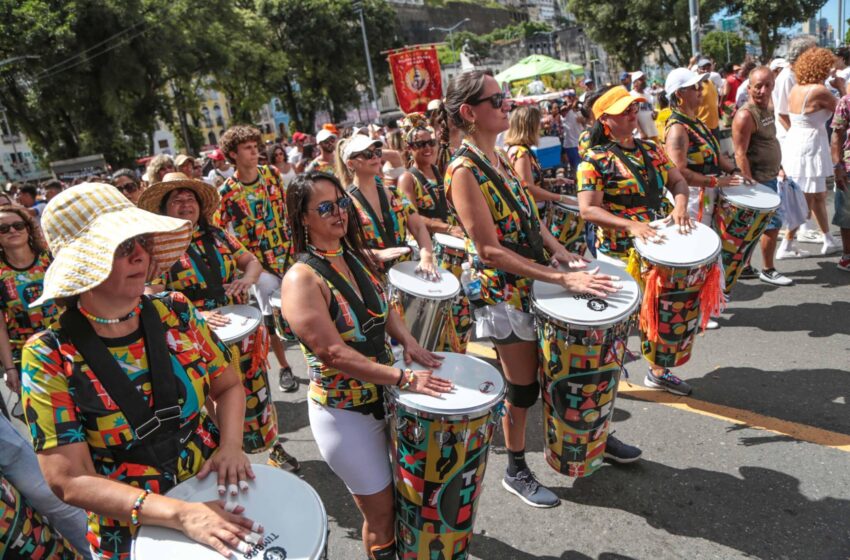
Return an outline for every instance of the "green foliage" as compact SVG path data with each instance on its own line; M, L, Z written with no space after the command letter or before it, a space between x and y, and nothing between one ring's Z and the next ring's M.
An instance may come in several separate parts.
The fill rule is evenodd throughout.
M548 24L540 22L520 22L520 23L493 30L486 34L478 35L468 31L461 31L453 33L455 56L452 58L447 37L445 46L438 47L438 53L441 63L445 64L458 61L460 52L464 44L468 44L472 52L481 58L489 57L491 47L494 43L510 41L526 38L537 33L548 32L554 30Z
M686 65L691 56L688 0L597 0L590 2L583 0L568 0L567 5L590 38L601 45L609 55L617 59L624 69L633 70L641 67L647 55L655 52L662 61L674 66ZM707 21L727 3L723 0L699 0L700 19Z
M746 55L746 44L743 38L739 35L735 33L715 30L708 33L702 37L701 44L701 49L703 53L719 63L742 63ZM727 56L727 38L728 40L728 50L729 56Z
M818 11L825 5L827 0L732 0L727 3L730 14L740 14L742 23L758 35L761 46L763 61L770 60L782 39L781 29L790 27L817 15Z

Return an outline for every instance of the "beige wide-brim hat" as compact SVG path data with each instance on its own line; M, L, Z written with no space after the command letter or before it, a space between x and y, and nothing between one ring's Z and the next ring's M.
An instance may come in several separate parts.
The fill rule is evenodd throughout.
M187 189L193 191L199 199L201 216L210 221L220 202L220 196L217 190L211 185L202 181L190 178L180 172L172 172L166 174L161 182L152 184L143 192L138 201L138 207L153 213L159 214L162 200L171 192L178 189Z
M193 229L189 221L162 216L137 208L115 187L101 183L82 183L60 193L49 202L43 212L41 226L54 259L45 274L43 294L32 305L41 305L50 300L78 295L97 287L106 280L111 272L116 249L124 241L143 234L154 234L154 242L151 254L152 266L148 280L161 274L180 258L189 245Z

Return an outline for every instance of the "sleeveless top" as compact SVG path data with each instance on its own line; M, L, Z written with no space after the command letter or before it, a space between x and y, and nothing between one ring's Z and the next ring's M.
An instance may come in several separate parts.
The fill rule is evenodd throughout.
M750 101L743 107L749 113L757 127L751 135L749 144L747 148L747 158L749 162L752 175L755 180L762 183L775 179L780 169L782 156L780 144L776 137L775 114L770 108L762 109Z
M516 245L528 245L530 241L521 227L521 216L504 200L500 191L487 176L468 156L455 157L446 171L445 180L447 193L451 192L452 178L455 171L461 167L469 169L473 174L487 205L496 228L497 237L501 243L507 242ZM519 277L485 265L478 257L471 240L467 239L467 252L473 254L473 264L481 280L481 302L488 305L493 305L505 302L521 311L530 312L530 290L532 279ZM507 179L506 184L522 211L532 218L532 222L539 224L539 214L534 198L522 183L504 155L497 151L500 165ZM489 163L487 156L473 144L464 139L462 146L474 153L481 159Z
M513 145L508 147L507 154L512 166L515 166L517 161L521 160L523 158L528 157L530 160L532 172L532 178L535 186L542 186L543 172L542 168L537 157L531 149L525 145Z
M679 124L685 128L689 142L687 154L687 168L692 171L711 176L718 176L721 172L719 159L720 149L719 143L704 123L698 119L690 117L674 109L667 121L665 128L665 137L672 125Z
M429 179L416 166L408 169L414 181L414 190L415 198L414 203L418 212L423 216L444 221L452 225L456 224L454 217L448 206L443 181L436 166L432 166L436 180Z
M371 249L381 249L393 247L406 246L409 235L407 223L407 217L417 211L404 195L393 189L385 189L381 180L376 178L378 192L386 192L392 230L392 234L388 230L386 222L382 228L378 220L382 220L382 212L380 207L371 209L365 206L357 197L352 195L352 200L362 225L367 247ZM390 262L383 262L384 268L388 270L393 265L399 262L404 262L412 258L412 251ZM348 189L349 195L358 188L352 184ZM385 239L381 229L387 233L393 239Z
M791 125L782 143L782 166L786 174L794 178L821 177L833 176L833 172L829 138L825 125L834 114L829 111L822 109L808 113L789 113ZM804 111L813 86L807 92L802 105Z
M379 389L375 384L359 380L322 362L310 348L301 343L310 378L309 398L318 404L332 408L351 409L378 402L381 396ZM320 273L315 272L330 290L331 300L329 308L332 320L343 341L347 343L365 342L367 338L364 334L356 315L352 310L351 306L337 287ZM355 262L368 277L378 296L381 304L381 312L377 319L386 320L388 313L388 300L382 282L355 258ZM387 346L385 355L391 356L391 350ZM370 357L371 361L379 361L375 358ZM340 274L347 281L346 275Z

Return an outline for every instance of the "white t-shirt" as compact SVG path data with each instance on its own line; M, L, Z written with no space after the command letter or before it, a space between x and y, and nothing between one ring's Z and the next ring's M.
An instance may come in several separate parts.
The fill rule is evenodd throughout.
M301 161L302 157L302 153L298 151L297 147L293 146L287 150L287 162L291 164L291 165L295 165Z
M215 185L217 176L226 179L232 177L236 170L231 166L226 169L225 171L221 171L215 168L212 169L208 174L206 178L206 182L210 184Z
M565 116L560 116L563 129L563 148L573 148L578 147L578 139L580 132L580 126L578 120L576 110L569 110Z
M658 136L658 131L653 116L654 98L648 91L640 92L633 90L630 92L633 97L644 97L648 101L639 103L638 121L638 125L641 131L646 138L653 138Z
M741 107L749 101L748 92L749 80L747 77L740 85L737 91L735 103L737 108Z
M779 114L789 114L789 98L791 89L796 85L796 79L790 66L782 69L776 80L772 96L776 120L776 137L781 143L788 132L780 122Z

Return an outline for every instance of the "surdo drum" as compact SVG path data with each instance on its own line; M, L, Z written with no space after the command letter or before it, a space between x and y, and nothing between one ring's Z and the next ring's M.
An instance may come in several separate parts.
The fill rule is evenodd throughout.
M216 312L228 318L231 321L226 325L219 327L212 327L215 333L224 344L228 346L240 342L252 333L257 330L262 323L262 314L259 309L252 306L242 304L225 306L215 309Z

